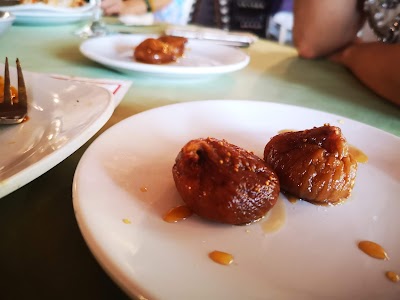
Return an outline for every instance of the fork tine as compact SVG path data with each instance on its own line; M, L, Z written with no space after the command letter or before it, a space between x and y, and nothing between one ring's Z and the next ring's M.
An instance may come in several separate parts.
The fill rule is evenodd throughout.
M19 59L17 57L16 62L17 66L18 86L18 104L22 107L26 108L27 106L27 94L24 79Z
M7 56L5 62L4 77L4 100L0 107L0 124L6 124L4 125L14 124L18 124L26 120L27 112L28 109L27 104L27 99L26 90L21 68L17 58L18 87L18 97L14 103L11 94L10 86L11 88L10 79L9 67L8 60Z
M11 106L12 104L11 94L10 87L10 79L8 62L8 58L6 57L5 63L4 78L4 96L3 105L7 105Z

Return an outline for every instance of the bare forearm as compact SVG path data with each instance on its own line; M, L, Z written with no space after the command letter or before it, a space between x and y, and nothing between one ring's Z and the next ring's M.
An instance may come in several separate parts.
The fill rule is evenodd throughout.
M129 14L138 15L143 14L147 12L147 6L145 0L128 0L124 1L120 0L103 0L102 4L102 8L103 8L106 15L115 14ZM169 4L172 0L150 0L151 7L154 12L159 10L163 8Z
M399 74L400 68L400 44L387 44L376 42L374 43L363 43L351 45L340 54L334 56L334 60L341 63L352 71L356 77L368 87L379 95L393 102L398 105L400 105L400 78Z
M295 45L298 50L300 56L306 58L314 58L331 54L351 42L356 36L356 34L360 28L363 21L357 0L337 0L333 1L327 0L295 0L294 5L294 25L293 32Z
M153 11L157 11L163 8L172 2L170 1L172 0L153 0L149 2L153 5L152 6Z
M124 2L123 1L124 6L121 12L121 13L128 14L141 14L146 13L147 9L146 2L143 0L128 0ZM151 5L153 11L155 12L163 8L171 2L171 0L150 0L149 2Z

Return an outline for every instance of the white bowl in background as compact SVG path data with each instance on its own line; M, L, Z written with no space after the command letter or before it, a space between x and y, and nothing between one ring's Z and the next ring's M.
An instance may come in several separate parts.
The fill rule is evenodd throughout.
M15 20L15 16L11 13L7 11L0 11L0 35L1 35L6 31L7 31L14 21Z

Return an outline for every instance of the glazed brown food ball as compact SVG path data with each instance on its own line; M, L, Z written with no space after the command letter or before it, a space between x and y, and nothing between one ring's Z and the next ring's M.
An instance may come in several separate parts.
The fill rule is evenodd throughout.
M173 36L162 36L157 39L165 43L166 43L172 47L173 47L174 51L178 58L184 55L185 45L186 44L188 40L187 39L183 37Z
M317 204L334 204L342 201L349 197L355 181L357 166L356 160L350 155L347 143L341 132L340 128L326 124L324 126L303 131L282 133L272 138L265 147L264 152L264 160L277 174L281 185L281 189L301 199Z
M184 54L184 46L187 40L183 38L169 36L165 36L157 39L151 38L145 40L136 47L134 51L134 56L136 60L142 62L150 64L161 64L170 63L175 61Z
M236 225L245 224L255 221L263 217L275 204L278 198L280 189L278 179L275 173L267 167L264 161L252 153L225 141L212 138L204 139L200 138L189 142L184 146L178 155L172 171L176 187L183 200L194 213L209 220Z

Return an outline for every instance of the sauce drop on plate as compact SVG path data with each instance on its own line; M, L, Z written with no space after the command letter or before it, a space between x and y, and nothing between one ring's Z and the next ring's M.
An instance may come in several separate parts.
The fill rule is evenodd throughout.
M172 210L168 211L166 215L164 215L163 220L169 223L172 223L184 220L192 215L192 211L186 205L182 205L171 209Z
M385 274L388 279L393 282L395 282L395 283L400 281L400 277L399 274L396 273L392 271L387 271L389 272L385 272L387 273Z
M233 261L233 255L230 254L225 252L215 250L209 253L209 257L215 262L224 265L230 265Z
M261 225L264 232L267 233L275 232L282 228L284 225L286 221L286 210L285 205L282 199L278 199L277 203L274 206L267 214L267 218Z
M362 241L358 243L358 248L365 253L370 256L379 259L388 260L389 258L386 252L383 247L378 244L371 241Z
M282 191L282 192L286 197L289 202L293 204L294 204L300 200L300 198L288 193Z
M362 151L354 146L350 145L349 146L349 151L350 153L353 157L358 163L367 163L368 161L368 156Z
M298 130L290 129L281 129L283 130L279 130L278 133L279 134L290 132L294 132Z

